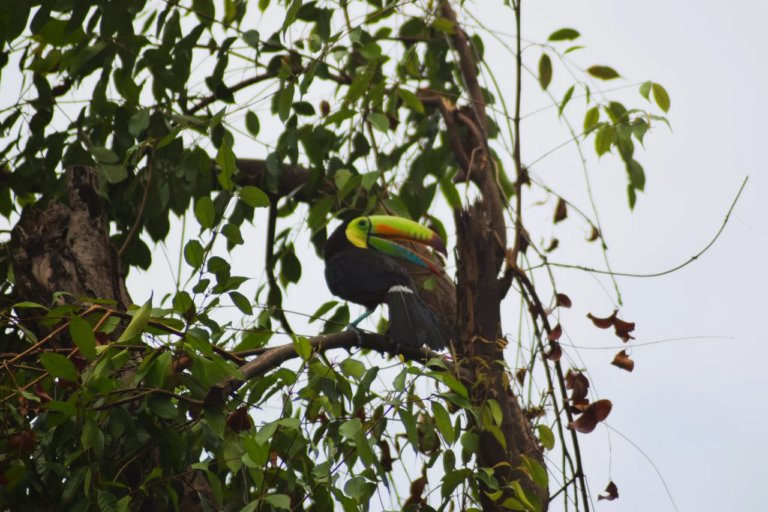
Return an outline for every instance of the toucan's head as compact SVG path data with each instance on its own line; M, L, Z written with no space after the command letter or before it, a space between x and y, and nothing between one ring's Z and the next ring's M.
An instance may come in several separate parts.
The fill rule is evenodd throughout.
M353 219L347 226L346 235L349 241L357 247L376 250L391 256L404 259L410 262L429 269L437 275L441 275L440 271L430 262L418 254L392 241L399 240L417 243L429 246L441 253L447 254L446 248L442 239L431 230L415 222L402 218L383 215L372 215Z

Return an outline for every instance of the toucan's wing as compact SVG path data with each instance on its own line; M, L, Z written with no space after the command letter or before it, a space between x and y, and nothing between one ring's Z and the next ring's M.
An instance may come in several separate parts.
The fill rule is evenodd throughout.
M386 295L393 286L403 286L416 291L412 281L403 267L390 257L369 249L351 249L338 253L326 262L325 275L329 289L335 295L346 300L359 304L371 309L386 301Z

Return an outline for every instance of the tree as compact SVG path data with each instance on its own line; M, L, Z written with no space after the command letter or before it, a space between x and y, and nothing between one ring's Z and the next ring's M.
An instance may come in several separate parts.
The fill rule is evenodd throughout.
M585 214L533 176L522 159L521 128L523 59L520 0L508 12L516 20L514 108L509 110L486 55L482 28L472 35L462 7L447 2L423 7L412 3L342 2L338 6L295 0L282 6L236 0L163 2L160 9L141 0L48 2L13 0L0 7L3 73L19 73L25 84L16 102L4 110L0 212L15 225L5 246L2 399L4 420L0 495L7 508L97 510L295 510L368 509L391 476L396 460L418 460L404 509L548 510L550 499L562 492L580 511L590 509L577 432L588 433L610 413L610 400L589 401L587 376L561 364L560 328L552 312L571 305L571 298L557 290L548 256L558 241L541 250L523 223L524 194L536 186L553 198L555 224L576 213L608 257L597 214ZM290 287L302 278L301 257L292 236L307 229L319 255L332 220L374 210L425 221L445 239L454 217L456 280L414 274L426 300L452 322L461 339L448 358L425 349L397 353L382 333L342 333L351 316L348 306L331 300L311 315L324 325L316 337L296 335L289 319ZM582 70L569 59L579 32L564 27L541 44L536 78L571 130L574 145L593 139L598 156L615 151L626 169L629 206L634 208L646 176L633 151L653 124L667 119L600 97L594 81L618 79L615 69L601 64ZM146 269L155 262L147 242L162 243L171 232L171 217L191 215L201 232L184 240L185 282L167 296L134 307L123 280L131 268ZM248 279L232 274L230 263L257 208L268 208L266 282L251 299L240 292ZM513 289L532 326L525 355L512 365L506 357L501 303ZM372 387L386 362L365 366L355 355L333 363L326 354L339 348L403 359L386 390ZM580 74L561 100L552 97L548 88L557 67ZM591 320L627 342L635 326L615 314ZM639 93L666 113L671 101L661 84L644 82ZM582 131L572 127L564 109L582 92L588 101ZM262 155L245 155L245 132L258 141L262 123L273 131ZM255 18L278 15L280 28L272 34L257 32ZM232 303L243 315L238 324L226 319L222 306ZM533 276L551 280L552 297L543 295ZM532 393L534 371L545 384L540 398ZM65 98L86 94L70 116ZM615 365L631 371L632 361L620 352ZM277 232L278 218L294 220L293 228ZM441 480L428 482L428 469L442 467ZM268 403L279 412L261 419ZM270 112L256 113L265 99ZM435 213L438 202L450 215Z

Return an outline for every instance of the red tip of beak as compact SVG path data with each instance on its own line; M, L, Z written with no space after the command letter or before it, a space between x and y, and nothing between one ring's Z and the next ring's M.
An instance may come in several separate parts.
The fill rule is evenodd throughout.
M434 233L431 240L427 244L437 251L447 256L447 250L444 241L435 233Z

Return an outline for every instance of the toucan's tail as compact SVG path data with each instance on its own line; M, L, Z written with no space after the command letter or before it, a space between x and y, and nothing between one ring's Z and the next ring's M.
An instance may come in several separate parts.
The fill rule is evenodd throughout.
M425 345L435 350L441 350L448 346L450 341L456 340L456 334L419 296L411 287L399 285L393 287L388 291L386 302L389 308L389 328L387 333L397 345L412 348L418 348Z

